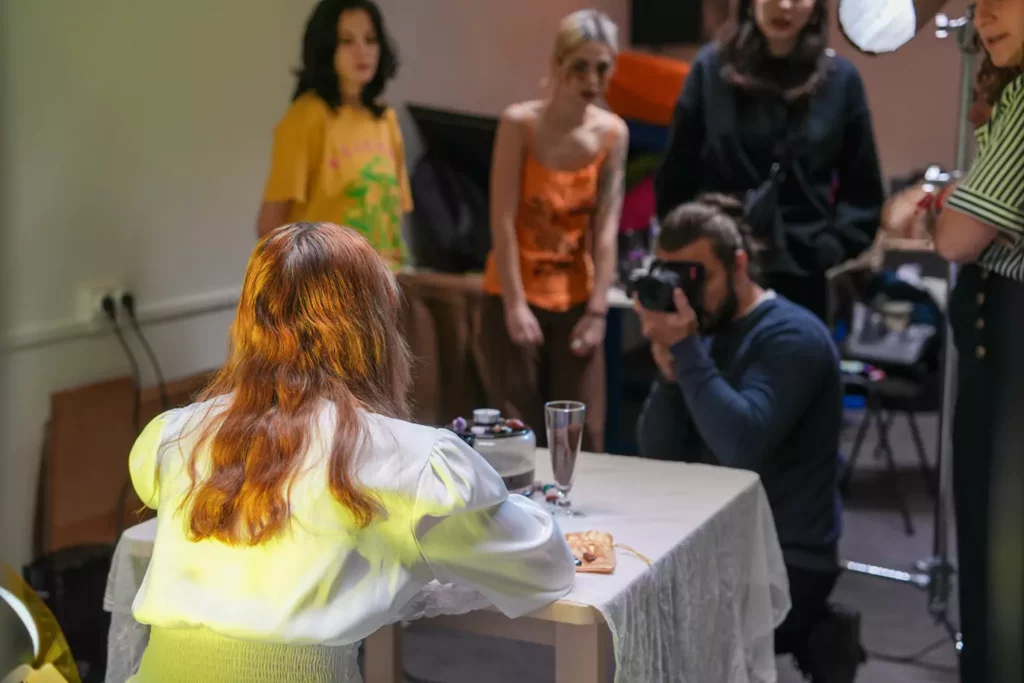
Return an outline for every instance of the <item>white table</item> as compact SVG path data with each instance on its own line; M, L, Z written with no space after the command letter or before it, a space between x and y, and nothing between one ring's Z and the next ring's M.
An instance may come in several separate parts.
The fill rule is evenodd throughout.
M607 674L605 644L610 630L616 665L615 680L632 683L767 683L775 681L773 630L789 607L786 574L766 497L756 475L744 471L606 455L582 454L572 500L583 515L558 519L563 531L595 529L612 533L618 543L629 545L653 561L652 567L620 549L616 571L611 575L580 575L571 593L564 599L522 619L509 620L486 606L474 593L433 585L410 605L406 618L432 618L427 624L555 645L556 679L559 683L602 683ZM151 522L126 530L116 550L104 606L112 615L107 682L122 681L137 667L148 631L130 617L131 604L148 562L155 526ZM366 641L367 683L399 681L400 628L384 628ZM538 477L545 482L551 478L546 452L538 450Z

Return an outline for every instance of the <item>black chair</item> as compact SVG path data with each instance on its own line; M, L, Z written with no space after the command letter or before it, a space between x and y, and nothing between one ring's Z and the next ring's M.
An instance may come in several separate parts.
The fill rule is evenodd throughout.
M934 469L929 461L919 426L915 417L917 413L934 412L938 409L938 402L927 386L933 383L930 378L917 379L895 376L873 381L860 375L843 375L844 391L849 395L862 395L865 399L865 411L857 432L853 446L842 475L841 488L846 496L850 495L851 477L868 432L874 425L877 437L875 448L875 457L884 458L890 475L907 535L913 535L915 531L906 499L900 483L892 445L889 434L897 416L902 415L908 423L918 459L921 472L927 484L929 493L934 496L937 485Z
M917 413L933 413L939 411L941 391L941 368L937 358L945 325L938 307L927 293L908 285L904 288L888 281L890 295L895 291L896 297L879 297L879 278L870 275L860 286L861 300L854 303L849 337L842 343L841 356L848 361L860 361L882 370L884 377L873 379L861 372L843 373L845 394L864 396L865 410L841 479L841 490L848 497L852 474L868 433L873 426L877 435L875 456L885 460L907 535L913 535L915 531L906 499L900 483L890 436L890 432L896 418L901 415L907 420L920 468L930 494L935 496L937 483L916 417ZM929 303L935 316L934 325L916 325L904 332L894 332L886 327L880 301L906 301L911 304Z

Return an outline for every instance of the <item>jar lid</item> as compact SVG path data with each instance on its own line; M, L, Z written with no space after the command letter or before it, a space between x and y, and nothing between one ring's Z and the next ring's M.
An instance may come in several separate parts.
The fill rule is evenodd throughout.
M499 410L495 409L486 409L475 409L473 412L473 420L476 425L494 425L499 423L501 415Z
M518 437L530 433L529 427L519 420L514 418L504 419L499 416L494 422L489 424L480 422L478 418L493 419L493 414L499 412L491 409L482 409L474 411L474 422L470 423L460 417L456 419L447 427L471 444L478 438L487 439L499 439L509 437Z

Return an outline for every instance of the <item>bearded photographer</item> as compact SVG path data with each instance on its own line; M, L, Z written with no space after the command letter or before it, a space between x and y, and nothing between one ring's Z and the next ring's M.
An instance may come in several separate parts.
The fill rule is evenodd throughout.
M801 669L816 683L851 682L863 657L859 642L859 616L835 612L827 602L839 574L837 550L841 519L837 485L839 433L843 408L838 354L824 324L809 311L756 284L749 232L739 201L720 195L705 195L674 210L664 219L656 253L661 263L699 263L704 269L703 297L691 305L681 287L673 291L674 312L647 310L641 301L652 302L642 290L635 305L661 375L654 384L637 427L641 456L658 459L697 462L751 470L759 474L771 505L789 577L792 609L776 632L776 652L793 653Z

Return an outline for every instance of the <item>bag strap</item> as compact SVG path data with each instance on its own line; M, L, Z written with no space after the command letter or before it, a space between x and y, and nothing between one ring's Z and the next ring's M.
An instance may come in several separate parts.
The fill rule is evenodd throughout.
M769 172L768 182L780 183L785 179L786 173L791 166L796 155L796 148L800 140L800 134L809 116L809 105L805 102L797 106L791 105L787 106L786 124L784 128L784 137L779 143L776 150L775 159Z

